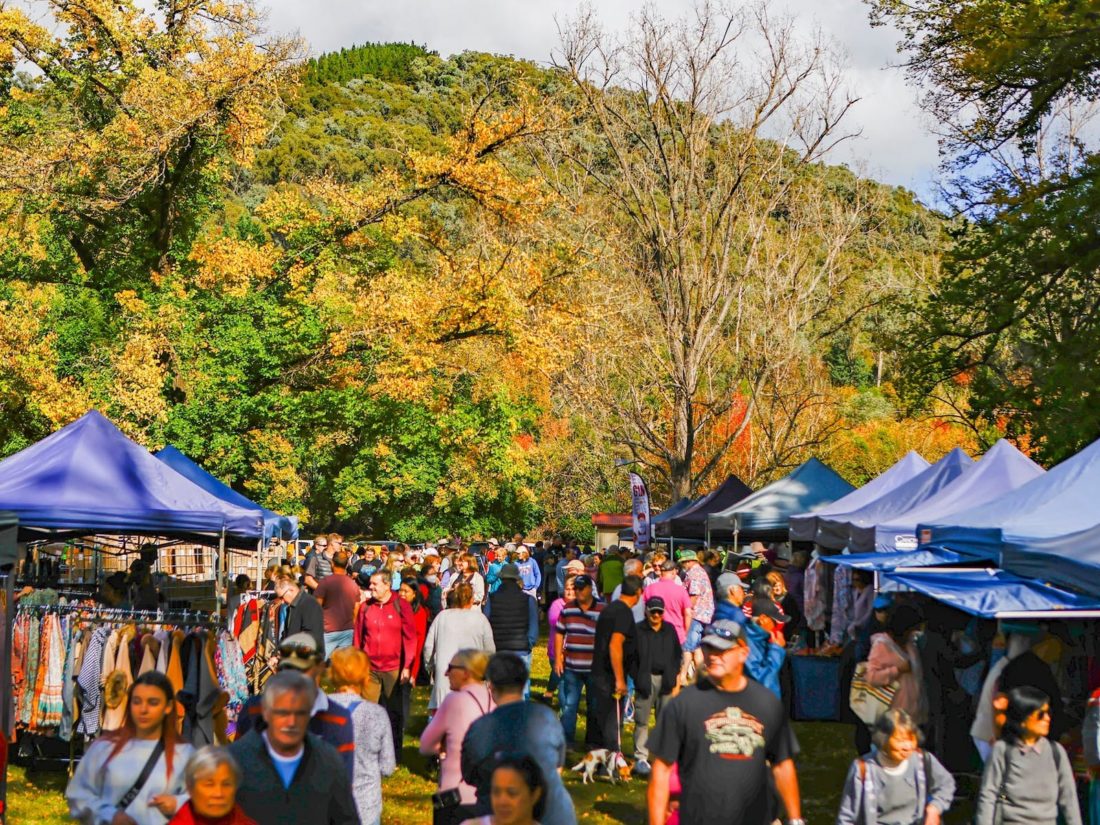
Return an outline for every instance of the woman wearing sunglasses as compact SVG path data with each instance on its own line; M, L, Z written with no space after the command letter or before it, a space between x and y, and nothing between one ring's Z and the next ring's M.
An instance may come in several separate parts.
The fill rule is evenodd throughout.
M1000 740L995 743L983 774L975 819L976 825L1026 825L1081 825L1082 821L1070 759L1060 744L1049 739L1051 720L1050 698L1035 687L1021 686L1009 691L1006 719Z
M462 742L470 725L495 707L489 687L484 681L489 655L482 650L462 649L452 656L445 673L451 690L420 737L420 753L427 755L439 755L440 761L439 792L433 796L433 825L456 825L469 815L469 809L476 801L476 790L461 780Z

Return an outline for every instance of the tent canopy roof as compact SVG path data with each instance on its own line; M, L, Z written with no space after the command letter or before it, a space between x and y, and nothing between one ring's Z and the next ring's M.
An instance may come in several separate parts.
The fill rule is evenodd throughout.
M1078 543L1100 525L1100 509L1097 492L1100 488L1100 440L1027 483L983 505L955 513L941 521L930 521L918 523L918 535L922 542L945 546L957 551L1000 562L1004 545L1012 545L1016 560L1030 548L1041 554L1074 554L1079 548Z
M934 464L896 488L855 511L819 518L817 541L822 547L837 550L847 547L853 552L868 552L874 549L875 525L888 520L920 504L957 478L973 461L963 450L955 448Z
M789 529L789 519L792 514L808 512L831 503L856 489L820 460L812 458L787 476L774 482L728 508L709 516L708 525L713 530L738 530L740 538L751 539L756 538L785 537Z
M709 514L728 508L751 494L751 489L736 476L731 475L717 488L699 499L666 521L661 522L656 529L657 534L664 536L674 536L678 538L704 538L706 534L707 518Z
M294 540L298 535L298 517L280 515L252 501L215 477L172 445L168 445L156 453L155 457L212 495L235 506L249 510L260 510L263 515L265 538L277 537Z
M963 611L984 618L1027 618L1062 617L1067 618L1100 616L1100 600L1067 592L1005 571L988 569L961 569L956 571L934 570L884 572L883 576L891 581Z
M916 506L885 523L880 522L876 527L876 548L881 551L911 549L917 546L916 530L918 523L943 521L956 513L996 499L1045 473L1043 469L1006 440L1001 439L975 463L965 468L956 479Z
M858 554L844 554L822 555L820 560L856 569L879 571L891 571L902 568L945 566L974 561L971 558L942 548L924 548L919 550L903 552L873 552Z
M0 462L0 509L17 513L21 533L31 538L44 534L92 532L215 538L225 531L228 539L252 544L264 534L261 511L247 510L222 501L186 479L122 433L98 411L93 410L43 440Z
M789 520L791 541L816 541L820 520L825 517L855 511L881 497L925 470L930 466L928 461L914 451L910 451L886 471L863 486L812 513L803 513L791 516Z

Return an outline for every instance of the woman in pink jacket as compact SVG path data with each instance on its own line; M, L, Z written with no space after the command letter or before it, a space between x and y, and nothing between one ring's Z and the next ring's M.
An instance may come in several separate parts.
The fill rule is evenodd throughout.
M927 719L927 705L924 695L919 653L916 644L921 632L924 620L919 610L911 605L903 604L896 607L887 621L887 632L873 635L866 675L868 682L875 686L884 686L896 682L898 687L890 708L904 710L918 724L923 724Z
M464 649L453 654L446 671L451 692L445 697L420 737L420 752L425 755L438 755L440 759L439 791L434 808L433 825L457 825L471 815L472 807L476 802L476 789L462 781L461 772L462 745L466 733L473 722L496 707L484 678L490 655L482 650Z

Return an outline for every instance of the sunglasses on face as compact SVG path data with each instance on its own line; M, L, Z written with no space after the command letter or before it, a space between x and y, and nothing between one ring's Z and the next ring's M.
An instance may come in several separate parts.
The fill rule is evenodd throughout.
M1042 708L1034 712L1035 718L1040 720L1045 719L1051 719L1051 712L1049 708Z
M313 658L317 656L317 650L311 646L297 645L281 645L279 649L281 655L285 656L289 656L293 655L305 658Z
M446 670L446 673L450 673L451 671L462 670L464 671L468 669L463 666L455 664L449 664Z

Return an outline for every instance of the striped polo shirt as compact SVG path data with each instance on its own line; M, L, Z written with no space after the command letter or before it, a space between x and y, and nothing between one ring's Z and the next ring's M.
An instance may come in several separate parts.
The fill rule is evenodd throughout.
M596 600L588 610L582 609L576 601L567 604L560 613L556 626L556 633L564 639L564 647L565 669L581 673L591 672L594 652L594 645L597 620L605 605Z

